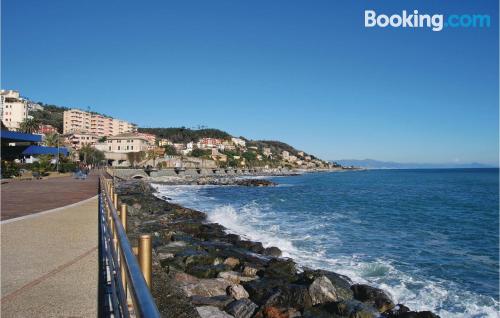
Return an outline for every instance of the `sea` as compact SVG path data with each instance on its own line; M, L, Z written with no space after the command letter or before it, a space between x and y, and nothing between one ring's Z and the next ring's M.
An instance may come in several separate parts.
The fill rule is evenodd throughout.
M396 303L402 303L414 310L430 310L444 317L499 317L499 169L423 169L419 170L373 170L327 173L309 173L297 176L267 178L279 184L274 187L155 185L160 195L184 206L206 212L209 220L225 226L227 231L251 240L262 242L265 247L276 246L283 250L283 256L293 258L301 267L318 268L334 271L348 276L355 282L368 284L379 287L390 293Z

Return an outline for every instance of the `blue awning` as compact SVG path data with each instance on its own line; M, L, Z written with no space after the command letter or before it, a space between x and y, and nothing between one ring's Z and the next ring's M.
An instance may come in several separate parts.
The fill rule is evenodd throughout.
M57 147L53 147L37 146L33 145L28 147L21 153L24 155L53 155L62 154L65 156L67 156L69 152L66 148L59 148L59 152Z
M1 139L7 139L8 141L31 142L42 142L42 135L32 134L13 131L3 130L1 130L0 135Z

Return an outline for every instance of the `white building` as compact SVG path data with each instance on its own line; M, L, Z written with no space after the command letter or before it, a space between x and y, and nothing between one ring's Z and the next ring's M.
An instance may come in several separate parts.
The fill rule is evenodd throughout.
M120 153L138 152L143 151L147 151L149 146L149 142L145 137L137 135L132 133L125 133L119 135L108 137L106 141L102 143L97 144L95 148L99 150L107 152Z
M264 147L263 150L263 154L268 157L271 156L272 152L271 153L271 148L269 147Z
M173 142L169 141L171 140L165 139L161 139L158 141L158 145L161 147L164 147L168 145L173 145Z
M21 98L19 92L14 90L0 90L0 113L1 119L4 124L8 129L13 130L19 130L21 122L28 118L29 114L28 103L25 99Z
M238 138L232 137L231 140L236 146L245 147L246 145L246 141L240 138Z

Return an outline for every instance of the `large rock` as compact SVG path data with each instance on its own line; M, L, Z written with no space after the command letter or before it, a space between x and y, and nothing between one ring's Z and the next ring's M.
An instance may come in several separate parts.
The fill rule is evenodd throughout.
M292 308L282 308L270 306L266 307L265 307L257 313L254 317L255 318L297 318L302 317L300 311L298 311Z
M285 280L291 282L297 280L297 271L296 264L293 260L289 259L271 259L267 265L264 271L264 277L272 279L278 279Z
M234 301L234 297L224 295L211 297L206 297L194 295L190 299L192 304L196 306L214 306L223 309L230 303Z
M217 296L226 295L226 290L232 283L221 278L211 279L199 279L193 276L185 274L178 274L173 277L178 286L183 290L188 297L195 296L212 297Z
M238 284L241 282L245 282L257 279L257 277L250 277L242 276L239 272L231 271L223 271L225 272L220 272L218 273L218 277L223 278L236 284Z
M234 318L234 316L230 315L216 307L212 306L201 306L196 308L198 312L198 313L201 318Z
M351 289L351 283L350 279L346 276L342 275L332 272L324 270L315 270L305 269L300 276L300 282L306 284L312 284L318 277L324 276L329 279L332 284L335 288L335 290L338 300L348 300L353 298L353 293Z
M243 269L242 274L243 276L250 277L255 277L257 274L258 270L252 266L246 265Z
M237 300L231 303L226 307L226 311L230 314L236 318L248 318L252 317L253 314L257 308L257 305L245 297L244 299Z
M218 277L219 273L226 271L228 269L226 265L220 264L218 265L197 265L186 268L186 272L199 278L213 278Z
M240 262L237 258L231 257L229 257L224 260L224 264L228 266L232 269L240 264Z
M339 300L337 294L336 290L330 280L325 276L320 276L314 280L311 284L308 289L311 297L312 303L314 305L328 302L337 301Z
M235 284L239 284L241 280L240 277L239 273L234 271L226 271L224 272L220 272L218 275L218 277L225 279Z
M264 255L275 257L281 257L282 253L282 251L278 248L273 246L271 247L265 248L263 252Z
M352 292L353 290L354 298L360 301L371 305L376 308L380 312L385 312L390 310L395 307L395 305L392 300L390 296L384 291L380 289L368 285L362 284L356 284L351 286Z
M242 285L236 284L228 287L227 292L227 294L233 297L237 300L245 298L248 298L249 296L248 292L246 291Z
M376 318L380 316L379 312L374 308L368 305L356 300L346 300L348 301L331 302L317 305L311 308L306 308L304 311L304 317L307 318L339 317L360 318Z
M312 306L312 300L308 291L307 286L295 284L286 284L278 288L278 292L273 295L268 299L267 304L272 305L277 305L283 307L299 309L310 307Z
M264 248L261 242L256 242L243 240L241 241L234 242L236 246L241 248L246 249L254 253L262 254L262 253L264 250Z

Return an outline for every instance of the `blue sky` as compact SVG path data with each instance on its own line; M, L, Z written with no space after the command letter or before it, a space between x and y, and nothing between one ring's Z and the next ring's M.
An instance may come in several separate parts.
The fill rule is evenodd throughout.
M135 122L143 127L160 127L205 125L254 139L272 139L281 140L326 159L369 158L407 162L476 162L494 163L498 161L498 97L499 92L498 61L498 1L307 1L303 0L211 1L49 1L3 0L2 5L2 88L17 89L32 100L93 110ZM365 29L363 13L366 8L389 14L416 9L422 13L461 14L490 14L492 21L491 28L449 29L436 33L426 29Z

